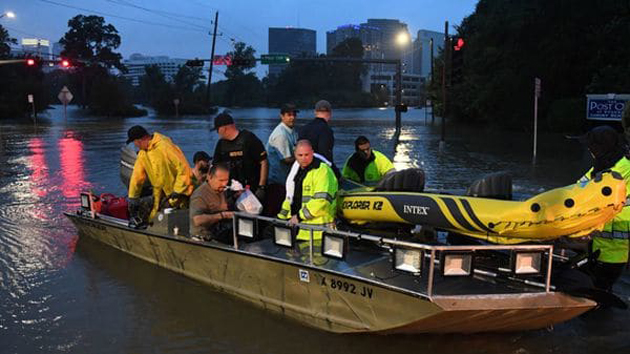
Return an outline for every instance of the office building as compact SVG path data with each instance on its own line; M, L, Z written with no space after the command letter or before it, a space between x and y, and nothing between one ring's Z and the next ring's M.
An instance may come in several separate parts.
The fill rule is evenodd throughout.
M172 82L178 71L181 66L184 66L187 60L183 59L170 58L167 56L145 56L141 54L135 53L130 56L128 60L124 60L123 63L127 68L128 72L122 75L131 81L133 86L139 86L141 77L145 75L145 68L152 65L158 65L167 82Z
M433 44L433 58L437 57L439 52L443 48L444 42L444 33L426 30L419 30L417 33L417 37L414 43L420 49L420 69L418 73L424 78L429 78L431 73L431 40Z
M316 56L316 31L314 30L299 28L269 28L268 37L268 54L285 54L294 57L312 57ZM269 65L269 76L278 76L287 65Z

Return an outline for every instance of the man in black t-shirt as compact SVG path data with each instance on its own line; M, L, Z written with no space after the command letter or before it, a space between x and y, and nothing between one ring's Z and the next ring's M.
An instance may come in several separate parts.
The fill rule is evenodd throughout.
M259 200L264 204L264 199L268 173L268 167L267 154L263 144L252 132L244 129L241 130L237 129L233 119L229 114L224 112L216 116L214 120L214 128L220 136L220 140L217 143L214 154L213 163L224 163L229 167L231 178L237 180L244 186L249 185L251 190L255 193Z

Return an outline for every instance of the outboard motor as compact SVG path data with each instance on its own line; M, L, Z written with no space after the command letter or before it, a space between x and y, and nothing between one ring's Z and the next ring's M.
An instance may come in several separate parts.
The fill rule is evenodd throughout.
M375 191L386 191L409 192L423 192L425 184L425 174L423 170L419 168L406 169L406 170L391 172L384 176L375 188Z
M488 198L493 199L510 200L512 199L512 175L504 171L490 174L472 183L472 185L467 189L466 196Z

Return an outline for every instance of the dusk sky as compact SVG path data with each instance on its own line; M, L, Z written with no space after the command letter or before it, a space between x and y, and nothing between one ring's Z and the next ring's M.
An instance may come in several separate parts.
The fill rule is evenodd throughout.
M317 30L317 52L326 52L326 32L345 24L360 24L370 18L398 19L407 24L413 38L419 29L443 31L444 21L448 20L451 26L448 32L454 32L453 27L473 12L477 0L432 0L366 1L324 0L313 1L287 0L249 1L167 0L2 0L0 11L14 11L17 18L1 18L0 23L8 29L11 36L18 39L39 37L54 42L59 40L67 30L67 21L77 14L98 15L116 27L123 41L118 50L126 59L133 53L148 55L165 55L176 58L210 58L212 21L215 11L219 11L219 34L215 54L223 54L231 49L232 40L243 41L256 49L258 55L268 52L268 27L297 27ZM258 69L259 74L263 74L267 67Z

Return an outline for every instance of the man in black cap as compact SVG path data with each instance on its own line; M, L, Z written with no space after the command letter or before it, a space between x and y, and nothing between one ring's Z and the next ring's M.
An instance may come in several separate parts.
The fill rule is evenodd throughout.
M224 112L215 117L214 122L214 130L216 130L220 138L216 145L214 154L213 163L223 163L227 165L229 169L231 178L237 180L244 186L249 186L251 191L255 193L259 200L264 204L265 194L268 172L268 164L266 151L261 141L250 131L243 129L241 130L237 129L233 119L228 113Z
M280 112L280 117L281 121L274 129L269 137L266 148L268 153L269 165L269 190L267 202L265 206L264 214L268 216L275 216L279 212L286 193L285 184L290 169L295 160L294 153L295 146L298 140L298 135L294 127L298 111L295 105L289 103L282 106Z
M628 262L630 247L630 205L625 205L620 213L604 225L603 230L592 235L591 250L598 253L595 263L591 265L591 271L593 275L595 286L606 291L611 291L614 284L621 275ZM626 189L630 194L630 161L626 156L627 151L625 143L620 135L611 126L597 126L579 138L587 147L593 159L593 166L578 182L586 182L604 171L613 171L622 176L626 184Z
M299 140L306 139L310 141L315 152L325 157L330 162L334 164L333 158L334 134L328 123L332 117L332 108L330 103L325 100L319 100L315 106L315 118L301 129L299 133Z
M183 208L187 206L188 198L193 193L192 173L187 161L180 148L172 142L170 138L156 132L150 134L140 125L129 128L127 143L133 142L139 150L134 166L132 175L130 179L128 195L133 206L141 196L142 188L147 178L153 187L153 206L148 219L143 221L150 221L158 212L164 198L168 199L170 206Z

